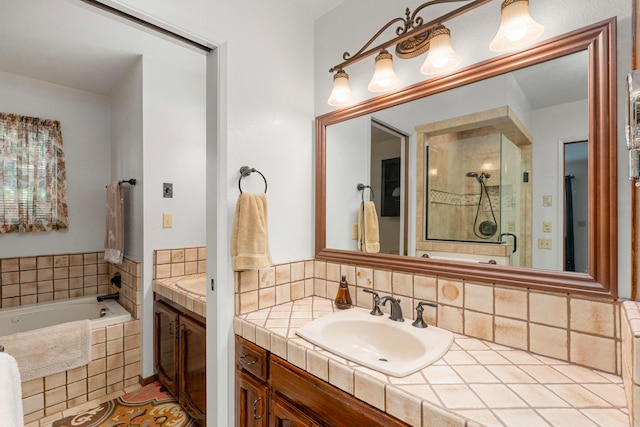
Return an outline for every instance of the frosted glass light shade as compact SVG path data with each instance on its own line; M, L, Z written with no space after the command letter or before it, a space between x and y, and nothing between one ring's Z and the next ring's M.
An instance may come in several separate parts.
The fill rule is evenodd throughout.
M349 76L344 70L339 69L334 76L333 87L332 91L328 100L328 104L332 106L344 106L353 103L354 97L350 89L349 84Z
M374 74L368 86L368 90L372 92L384 92L396 88L400 83L400 82L393 69L392 55L383 49L375 58L375 69Z
M501 18L501 23L496 35L489 45L490 51L499 52L510 50L526 44L532 41L541 35L544 31L544 27L532 19L529 13L529 0L506 0L502 3Z
M429 43L430 43L428 55L419 71L425 75L432 75L446 73L456 68L461 63L461 58L453 49L451 45L450 30L443 26L437 26L432 32Z

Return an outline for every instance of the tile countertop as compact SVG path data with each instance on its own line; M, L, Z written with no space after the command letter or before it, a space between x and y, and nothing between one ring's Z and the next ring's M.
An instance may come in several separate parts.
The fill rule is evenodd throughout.
M175 283L185 279L195 279L205 277L205 273L191 275L170 277L171 278L158 279L154 279L152 285L153 291L159 295L168 299L185 308L190 311L202 316L202 317L206 317L206 297L191 293L177 287Z
M234 332L321 379L390 414L414 426L527 426L612 427L629 425L628 409L621 377L474 338L456 334L452 347L442 358L422 370L403 378L391 377L349 361L313 345L295 334L297 328L335 310L331 300L320 297L309 297L234 317Z

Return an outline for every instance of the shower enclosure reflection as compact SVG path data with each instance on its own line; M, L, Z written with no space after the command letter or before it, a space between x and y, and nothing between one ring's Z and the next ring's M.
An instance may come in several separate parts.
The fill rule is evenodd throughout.
M423 151L424 167L418 165L418 170L425 170L424 188L417 188L424 201L423 209L424 217L418 216L423 233L416 238L420 255L461 258L486 262L493 260L501 264L512 265L527 265L526 253L531 241L524 232L530 207L527 189L528 183L523 178L523 172L531 169L530 156L532 136L509 106L493 109L419 126L417 130L422 137L417 151ZM485 247L488 242L496 247Z

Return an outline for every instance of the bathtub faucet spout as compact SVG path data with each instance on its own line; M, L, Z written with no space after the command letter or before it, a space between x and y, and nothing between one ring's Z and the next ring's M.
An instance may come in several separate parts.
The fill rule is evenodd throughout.
M106 295L98 296L97 295L97 300L98 302L102 302L105 300L118 300L119 296L119 292L117 292L115 293Z

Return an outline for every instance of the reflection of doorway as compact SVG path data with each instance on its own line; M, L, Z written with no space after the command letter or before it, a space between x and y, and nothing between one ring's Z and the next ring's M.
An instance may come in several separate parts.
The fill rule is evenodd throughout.
M407 254L406 185L406 177L407 169L406 164L408 144L407 136L390 127L375 120L371 121L371 174L370 181L374 194L374 199L379 215L379 231L380 253L395 254Z
M564 271L588 272L588 217L588 141L583 141L564 143Z

